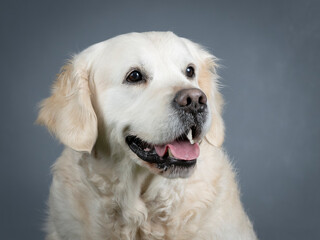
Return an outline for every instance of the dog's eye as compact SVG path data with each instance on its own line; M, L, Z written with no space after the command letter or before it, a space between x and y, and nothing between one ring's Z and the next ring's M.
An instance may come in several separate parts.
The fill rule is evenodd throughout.
M195 71L193 67L191 66L190 66L186 68L186 72L185 73L188 78L193 78L195 75Z
M133 71L128 75L126 80L129 82L134 83L138 82L143 80L143 75L141 74L142 73L136 70L135 70Z

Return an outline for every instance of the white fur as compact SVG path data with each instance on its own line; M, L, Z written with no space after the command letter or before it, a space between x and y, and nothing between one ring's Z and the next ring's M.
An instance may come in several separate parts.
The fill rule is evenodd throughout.
M180 38L171 33L152 32L140 34L136 33L123 35L94 45L76 56L62 71L55 84L51 97L43 101L38 122L47 126L66 146L64 151L53 167L53 182L51 188L49 202L49 216L47 224L47 240L78 239L94 240L121 239L171 239L180 240L195 239L252 240L256 239L252 226L242 207L234 174L227 158L221 147L223 141L224 129L221 113L223 103L221 95L218 91L215 58L197 45L186 39ZM129 149L125 142L125 136L132 134L154 144L166 143L178 136L181 123L171 105L176 92L185 88L201 88L208 97L209 114L201 135L200 154L195 171L182 172L163 172L140 159ZM125 83L126 75L133 68L141 68L148 77L147 83L135 85ZM195 66L196 78L190 80L184 74L184 69L191 63Z

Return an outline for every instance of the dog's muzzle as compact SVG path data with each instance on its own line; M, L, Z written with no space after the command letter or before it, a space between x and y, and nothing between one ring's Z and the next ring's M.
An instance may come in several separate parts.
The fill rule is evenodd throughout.
M199 89L195 88L189 89L183 89L177 92L172 103L173 107L177 114L180 119L182 126L187 129L192 129L193 135L195 139L202 133L203 126L207 119L208 110L207 103L207 98L205 94Z
M199 142L200 138L207 115L207 97L200 89L194 88L189 89L184 89L177 92L172 102L172 106L180 122L179 130L175 131L178 133L175 138L165 143L159 145L146 142L137 136L130 135L126 137L126 142L131 150L141 159L152 164L156 164L158 168L165 170L174 167L185 168L191 168L195 166L198 157L200 153Z

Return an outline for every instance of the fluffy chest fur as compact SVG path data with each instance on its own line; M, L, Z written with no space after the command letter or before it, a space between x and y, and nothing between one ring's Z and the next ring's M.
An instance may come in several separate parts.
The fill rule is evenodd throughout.
M77 153L67 148L53 168L54 176L53 185L49 202L52 211L48 223L48 229L53 227L53 222L62 222L68 219L73 219L72 224L68 222L58 228L60 232L73 230L74 239L133 239L212 239L207 236L218 237L220 231L224 231L224 220L231 224L227 218L223 219L223 214L228 214L229 210L222 207L228 202L232 203L234 210L240 204L237 198L237 190L233 180L231 169L223 153L216 149L204 155L200 160L195 174L190 179L167 179L152 174L140 167L132 168L125 164L116 164L110 172L110 166L102 159L94 159L90 156ZM209 154L213 161L206 162L205 160ZM240 216L246 217L241 210ZM207 172L208 163L211 171ZM206 142L201 148L206 148ZM224 187L224 182L229 184Z

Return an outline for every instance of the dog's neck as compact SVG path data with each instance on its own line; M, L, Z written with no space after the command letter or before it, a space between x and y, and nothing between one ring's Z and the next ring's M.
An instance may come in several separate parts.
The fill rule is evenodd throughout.
M84 170L85 177L93 190L102 197L106 195L105 207L109 216L114 218L121 217L122 224L134 224L138 228L147 222L148 217L153 216L153 221L158 218L159 222L164 220L170 218L169 213L173 215L183 199L182 198L185 187L186 179L167 179L161 176L156 175L152 173L147 169L138 165L127 156L118 154L109 154L105 147L102 151L97 146L91 154L83 155L80 163ZM119 219L112 220L119 222Z

